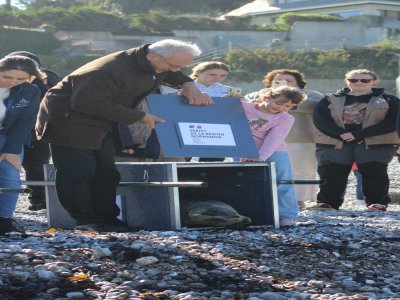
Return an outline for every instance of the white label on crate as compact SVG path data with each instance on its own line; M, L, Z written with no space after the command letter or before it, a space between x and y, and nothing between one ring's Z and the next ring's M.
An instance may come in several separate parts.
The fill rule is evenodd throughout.
M184 145L191 146L237 146L233 135L232 129L230 124L223 124L201 123L188 123L178 122L178 124L182 139Z

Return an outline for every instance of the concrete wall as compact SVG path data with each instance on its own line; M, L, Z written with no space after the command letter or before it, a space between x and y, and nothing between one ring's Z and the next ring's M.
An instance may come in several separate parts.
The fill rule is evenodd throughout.
M79 49L79 55L85 49L88 51L103 51L105 54L130 48L135 47L144 43L152 43L159 40L167 38L174 38L197 43L204 53L215 49L226 50L230 47L242 47L249 50L257 48L266 48L270 47L272 40L277 38L283 40L286 32L278 31L205 31L181 30L174 30L172 36L140 36L112 35L108 32L58 32L56 36L64 42L64 51L72 51Z
M135 36L129 35L114 35L110 32L88 31L57 31L56 36L63 44L61 51L64 51L70 54L84 54L95 51L99 53L106 54L131 48L147 43L152 43L159 40L169 38L174 38L174 36L160 36L148 35L150 36L140 35Z
M137 46L144 43L151 43L166 38L176 38L197 43L204 52L227 49L231 46L251 50L257 48L272 48L272 40L279 41L281 46L288 51L302 50L315 48L328 50L340 48L344 44L350 48L363 46L380 41L384 38L390 36L390 32L400 29L400 22L395 18L376 16L355 16L344 22L328 22L298 21L294 23L289 34L284 31L240 31L206 30L174 30L172 36L151 36L139 35L135 36L119 35L113 35L109 32L94 32L58 31L55 36L63 42L63 51L69 54L82 54L86 51L96 51L105 54Z
M146 43L153 43L160 40L164 39L175 38L172 36L133 36L117 35L115 36L114 37L114 43L113 48L108 49L107 53L109 53L122 50L131 48L139 46Z
M196 42L200 47L206 51L216 48L221 49L227 49L230 44L248 49L261 48L268 48L274 38L278 38L282 40L285 36L285 32L279 31L213 31L209 30L205 31L197 30L199 31L189 30L173 30L175 37Z
M329 50L340 48L345 43L346 47L353 48L362 46L382 40L386 35L386 29L382 27L366 27L360 23L352 22L330 22L296 21L289 35L290 40L284 43L285 47L289 52L297 49L314 48Z

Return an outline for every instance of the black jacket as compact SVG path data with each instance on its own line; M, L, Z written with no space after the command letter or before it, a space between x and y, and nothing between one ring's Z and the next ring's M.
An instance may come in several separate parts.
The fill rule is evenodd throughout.
M66 77L58 84L48 91L41 104L36 126L36 131L38 138L43 138L54 144L68 147L86 149L98 149L107 133L115 130L117 123L131 124L143 117L144 113L136 108L144 97L154 92L160 84L164 83L180 88L183 83L193 80L180 72L173 72L155 73L146 57L148 44L140 47L110 54L95 60L81 67Z

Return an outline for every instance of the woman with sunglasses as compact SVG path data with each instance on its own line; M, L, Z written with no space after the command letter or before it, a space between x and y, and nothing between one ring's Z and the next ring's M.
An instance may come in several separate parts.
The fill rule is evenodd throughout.
M386 93L383 88L375 88L379 81L377 76L374 72L364 69L350 70L345 77L346 87L334 93L323 98L318 104L314 111L313 120L317 129L315 137L319 177L327 183L320 186L320 190L317 196L317 204L314 209L324 210L329 209L339 209L344 200L348 176L355 161L362 176L362 188L368 210L373 211L386 211L390 199L388 194L389 186L389 180L387 172L387 166L392 159L400 141L396 131L396 118L399 106L399 98Z

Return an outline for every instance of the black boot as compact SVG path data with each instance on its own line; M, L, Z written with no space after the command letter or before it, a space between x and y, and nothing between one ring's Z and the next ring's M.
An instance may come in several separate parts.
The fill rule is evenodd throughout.
M46 204L42 202L31 202L29 208L28 206L28 210L34 211L43 210L41 209L46 209Z
M32 211L36 211L44 209L46 209L45 191L44 187L40 186L34 186L29 188L33 189L32 190L32 192L29 197L30 204L31 205L27 208Z
M0 217L0 235L4 235L11 232L25 233L24 229L21 227L15 219L6 217Z

